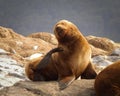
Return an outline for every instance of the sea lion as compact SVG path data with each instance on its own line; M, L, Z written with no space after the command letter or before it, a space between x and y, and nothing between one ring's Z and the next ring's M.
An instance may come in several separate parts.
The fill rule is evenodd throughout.
M76 79L81 75L81 78L86 79L94 79L96 76L97 75L94 69L92 64L91 63L91 49L89 45L89 44L85 38L81 33L77 27L77 26L73 24L73 23L66 20L60 20L59 22L55 24L54 29L54 33L58 41L58 48L62 49L64 51L57 52L49 56L51 59L46 64L42 64L47 66L41 69L40 67L39 69L39 65L43 63L39 63L38 62L37 66L33 67L34 70L31 76L32 78L32 80L58 80L59 82L60 89L64 89L65 88L69 85ZM45 61L43 60L43 62L47 62ZM40 62L40 60L38 61ZM33 63L32 65L34 65ZM28 73L30 73L29 71ZM30 77L29 75L28 77Z
M49 71L53 72L53 74L56 73L57 75L57 72L54 67L55 66L51 65L52 64L53 64L54 64L52 59L52 54L56 52L60 52L64 50L63 49L59 47L57 48L55 48L49 51L44 57L36 58L31 61L25 65L25 72L28 78L33 81L42 81L55 80L57 77L55 75L51 75L51 77ZM49 74L47 77L46 74ZM50 61L51 63L50 65L49 62L50 64Z
M69 85L73 81L79 77L81 74L81 78L84 79L91 79L95 78L97 74L96 73L91 63L91 49L89 44L85 38L81 33L77 27L77 26L73 24L73 23L66 20L61 20L56 24L54 29L54 33L58 41L58 47L62 47L64 51L56 54L57 55L55 59L55 63L57 67L56 68L58 72L59 76L59 80L60 88L64 88L63 89Z
M118 61L108 66L100 72L96 78L94 86L95 87L96 95L97 96L120 96L120 61Z

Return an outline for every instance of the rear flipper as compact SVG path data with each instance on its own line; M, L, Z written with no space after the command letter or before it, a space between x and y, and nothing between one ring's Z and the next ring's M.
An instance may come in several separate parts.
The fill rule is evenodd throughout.
M73 76L67 76L63 78L59 81L59 85L61 91L62 90L66 88L68 86L75 80L75 76L71 75Z
M81 78L82 79L96 79L94 78L98 75L97 74L94 69L92 64L90 63L92 62L90 62L85 71L82 73Z
M56 48L55 48L49 51L39 63L36 67L35 71L36 70L39 70L47 66L47 64L49 64L51 59L51 55L56 52L60 52L64 50L60 47Z

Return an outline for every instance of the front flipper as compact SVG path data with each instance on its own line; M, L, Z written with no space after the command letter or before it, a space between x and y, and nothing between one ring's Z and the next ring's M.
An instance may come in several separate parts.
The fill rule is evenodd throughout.
M60 90L62 90L66 88L68 86L75 80L75 76L67 76L63 78L60 78L59 84Z
M96 79L94 78L98 75L97 74L94 69L92 64L90 63L92 62L90 62L85 71L82 73L81 78L82 79Z

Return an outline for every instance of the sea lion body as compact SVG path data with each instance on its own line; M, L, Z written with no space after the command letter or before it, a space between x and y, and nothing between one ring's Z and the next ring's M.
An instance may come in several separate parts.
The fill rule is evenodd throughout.
M46 67L43 68L43 69L39 69L39 68L40 63L33 69L35 69L33 75L34 75L35 80L58 80L59 82L60 89L64 89L65 88L81 75L81 78L88 79L94 79L96 76L97 75L91 63L91 49L87 41L83 35L81 33L77 27L72 23L66 20L61 20L55 25L54 29L54 33L58 41L58 48L62 48L63 50L64 51L54 53L49 57L51 58L49 62ZM37 69L38 69L40 70L35 71ZM39 75L36 75L37 74Z
M54 30L55 28L54 33L58 41L58 47L64 48L63 49L64 51L58 53L54 53L58 55L56 56L55 57L56 63L55 63L57 67L56 68L58 72L59 76L60 87L63 88L69 85L72 81L76 79L81 75L81 78L88 79L92 79L96 77L96 72L95 72L93 67L91 63L91 49L87 41L84 36L83 36L79 30L74 24L70 22L65 20L62 20L56 24ZM60 70L61 69L63 70Z
M116 62L110 65L101 71L96 78L94 86L95 87L96 95L97 96L120 96L120 61L119 61L117 62Z

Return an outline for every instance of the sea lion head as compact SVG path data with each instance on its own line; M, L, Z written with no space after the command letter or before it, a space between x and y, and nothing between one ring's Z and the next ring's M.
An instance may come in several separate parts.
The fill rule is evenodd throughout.
M56 24L54 28L54 33L56 37L59 42L63 42L71 40L71 38L77 37L75 36L78 35L78 33L80 33L78 28L76 27L78 26L76 26L72 23L69 21L65 20L61 20L57 23Z

